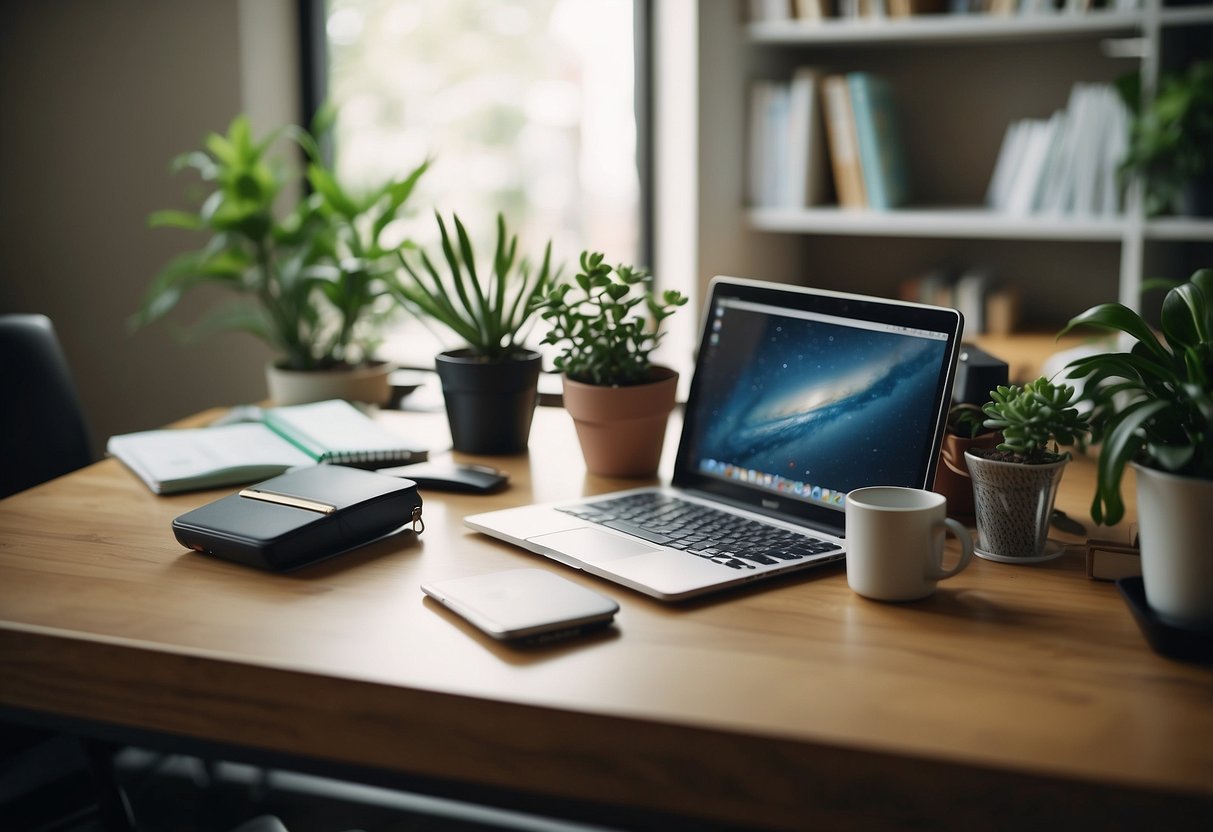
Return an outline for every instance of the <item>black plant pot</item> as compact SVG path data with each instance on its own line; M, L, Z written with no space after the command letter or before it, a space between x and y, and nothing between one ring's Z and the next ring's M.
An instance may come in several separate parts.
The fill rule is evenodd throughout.
M454 449L459 452L478 454L510 454L526 451L534 410L538 396L537 389L542 360L539 353L524 349L505 361L491 361L472 354L469 349L446 351L436 356L436 368L441 381Z

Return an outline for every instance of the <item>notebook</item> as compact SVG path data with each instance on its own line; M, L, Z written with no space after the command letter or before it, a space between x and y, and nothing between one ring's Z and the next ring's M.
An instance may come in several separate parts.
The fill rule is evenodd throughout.
M414 447L345 401L333 400L323 402L261 409L261 421L218 425L213 427L145 431L110 437L106 451L129 467L156 494L167 494L253 482L284 473L291 468L326 463L375 468L425 460L427 451Z
M662 600L678 600L839 560L845 556L845 494L871 484L929 488L933 482L962 331L962 316L952 309L719 276L712 281L671 483L566 502L513 508L465 517L468 527Z

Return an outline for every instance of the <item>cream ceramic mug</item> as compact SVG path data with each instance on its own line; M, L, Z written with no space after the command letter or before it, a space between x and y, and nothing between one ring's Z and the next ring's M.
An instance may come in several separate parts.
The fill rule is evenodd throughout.
M868 598L885 601L909 601L926 597L934 592L937 581L956 575L969 564L973 553L972 539L967 529L957 521L946 517L946 498L937 493L913 488L882 486L857 489L846 495L846 565L848 584L857 593ZM955 534L961 545L961 556L954 566L946 569L943 564L944 539L948 529Z

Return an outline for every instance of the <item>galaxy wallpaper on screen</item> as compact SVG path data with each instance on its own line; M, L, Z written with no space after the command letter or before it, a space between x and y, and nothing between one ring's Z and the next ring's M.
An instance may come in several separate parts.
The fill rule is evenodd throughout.
M813 501L840 504L839 496L856 487L874 484L920 486L921 465L933 434L936 417L936 391L947 342L884 331L853 328L814 320L763 315L741 309L727 308L716 311L708 341L710 371L701 381L699 412L707 417L698 424L696 452L700 472L759 485Z

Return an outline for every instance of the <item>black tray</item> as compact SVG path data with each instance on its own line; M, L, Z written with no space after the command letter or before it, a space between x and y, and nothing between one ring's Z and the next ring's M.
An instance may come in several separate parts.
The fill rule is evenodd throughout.
M1149 607L1145 596L1143 578L1139 576L1117 579L1116 585L1129 606L1138 625L1150 646L1161 655L1184 661L1213 663L1213 629L1194 630L1175 627L1162 622Z

